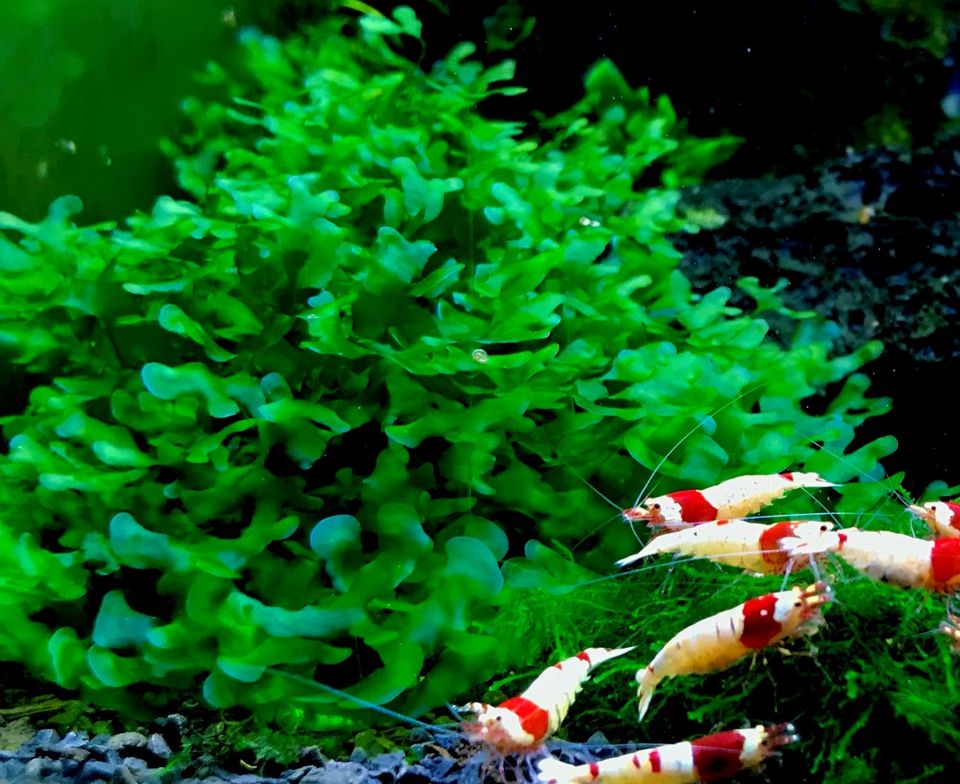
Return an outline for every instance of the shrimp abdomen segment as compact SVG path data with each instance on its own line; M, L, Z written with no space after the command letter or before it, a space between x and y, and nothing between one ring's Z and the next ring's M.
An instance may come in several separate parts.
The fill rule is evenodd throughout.
M733 478L701 491L705 499L718 510L721 517L743 517L753 513L784 496L788 491L802 487L828 487L833 485L813 473L785 473L768 475L749 475Z
M694 755L693 746L690 742L680 742L581 765L569 765L548 757L538 763L540 781L549 784L632 784L693 784L700 779L693 762Z
M630 647L620 649L588 648L571 657L558 662L541 673L520 696L524 700L542 707L546 711L548 718L547 736L553 734L560 726L590 673L595 667L608 660L622 655L634 649Z

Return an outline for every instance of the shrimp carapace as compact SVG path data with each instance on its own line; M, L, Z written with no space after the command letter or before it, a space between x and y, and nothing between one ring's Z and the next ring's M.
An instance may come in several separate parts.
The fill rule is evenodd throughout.
M649 707L655 687L665 678L694 674L707 674L724 669L753 653L787 638L816 631L821 620L820 609L833 598L829 587L821 580L804 588L796 586L790 590L766 594L749 600L737 606L701 620L682 630L667 642L648 665L637 672L639 706L637 719L642 720Z
M933 539L923 539L891 531L879 531L847 528L823 534L830 551L854 568L875 580L909 588L918 588L940 593L952 593L960 590L960 537L937 537ZM808 544L797 542L791 552L799 557L807 550Z
M910 512L928 524L936 536L956 538L960 536L960 504L953 502L938 501L921 505L911 505L907 507Z
M757 767L781 747L799 740L793 725L787 723L714 733L691 741L660 746L630 754L581 765L571 765L549 757L538 762L539 780L545 784L648 784L693 784L697 782L713 782L732 776L744 769Z
M801 488L834 487L834 483L828 482L815 473L784 472L770 475L746 475L730 479L702 490L684 490L645 499L641 505L623 510L622 515L627 522L646 521L650 526L675 527L724 519L740 518L753 514L790 491Z
M541 673L521 695L509 699L495 706L483 703L473 702L459 708L462 712L474 714L474 718L460 724L468 740L486 745L502 754L540 750L544 740L554 733L560 726L580 690L594 668L604 662L630 652L633 647L619 649L587 648L574 656L558 662Z
M791 552L793 543L800 541L806 543L805 556L813 556L818 550L818 542L823 535L833 529L833 523L822 521L785 521L767 525L740 520L719 520L664 533L654 537L642 550L615 563L621 568L643 558L662 553L671 553L694 557L702 557L759 575L778 574L793 570L796 561ZM826 552L826 542L820 552Z

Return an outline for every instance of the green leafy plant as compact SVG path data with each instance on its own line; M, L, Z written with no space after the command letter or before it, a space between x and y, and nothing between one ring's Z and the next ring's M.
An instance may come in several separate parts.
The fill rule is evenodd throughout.
M478 109L486 97L517 93L509 59L485 68L466 42L427 69L403 55L421 36L415 14L401 6L389 17L330 17L305 36L283 41L245 30L243 70L207 69L206 91L220 98L185 102L190 128L169 147L184 198L164 197L121 227L76 225L80 201L62 197L39 224L0 213L0 345L7 398L3 426L10 450L0 461L6 622L0 632L0 653L58 684L142 714L173 694L199 691L212 707L243 705L283 726L351 732L371 721L361 706L283 676L289 672L348 689L359 699L418 714L469 693L511 668L534 674L560 651L615 642L615 634L644 635L638 655L654 649L662 631L716 603L751 594L760 583L733 581L707 603L692 602L697 582L665 594L662 571L584 588L636 543L576 473L628 504L651 469L675 486L706 485L746 471L818 470L837 481L882 475L878 461L896 446L889 437L853 448L856 424L886 411L889 401L867 398L867 379L853 372L880 350L872 343L848 357L830 354L836 327L804 313L786 348L769 340L763 318L728 306L728 288L696 296L680 272L668 234L694 227L678 214L679 185L698 180L737 140L691 138L666 99L629 86L611 62L599 61L585 77L584 95L570 110L530 128L485 117ZM864 508L885 498L886 486L855 482L840 493L840 507ZM725 716L740 692L696 709L701 718ZM786 313L774 292L747 281L760 306ZM796 498L783 509L811 508Z

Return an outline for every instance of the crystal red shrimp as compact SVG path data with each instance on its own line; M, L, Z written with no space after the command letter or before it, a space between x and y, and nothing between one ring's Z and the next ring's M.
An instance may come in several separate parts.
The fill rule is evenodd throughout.
M463 712L474 714L475 718L461 724L466 737L473 742L485 744L502 754L536 751L542 748L543 741L558 729L583 685L594 668L606 661L629 652L633 647L614 649L588 648L574 656L556 663L541 673L523 693L494 706L485 703L473 702L459 708Z
M801 488L831 487L836 485L825 480L815 473L784 472L770 475L747 475L733 478L702 490L680 490L662 496L648 497L639 505L623 510L622 515L627 522L647 521L648 525L670 528L681 527L686 525L748 516L793 490Z
M696 557L700 556L756 574L782 574L792 570L796 560L788 549L781 546L784 541L804 541L807 545L808 554L815 554L819 537L833 529L833 523L822 521L785 521L767 525L740 520L718 520L655 536L641 551L615 562L617 566L623 567L645 557L663 553L673 553Z
M715 733L690 741L666 745L583 765L571 765L549 757L538 762L539 773L538 779L545 784L686 784L717 781L734 775L744 769L757 767L781 747L798 740L794 727L788 723Z
M877 531L849 528L824 534L828 549L851 566L872 579L908 588L917 588L939 593L953 593L960 589L960 538L942 537L923 539L891 531ZM791 549L791 553L799 557L807 551L809 544L798 541Z
M936 536L956 538L960 536L960 503L939 501L920 505L908 505L908 510L929 525Z
M668 641L647 666L637 672L639 706L638 719L642 720L649 707L655 687L666 678L692 674L705 674L724 669L753 653L787 638L816 631L821 619L820 610L831 598L830 590L824 582L819 581L805 588L796 586L790 590L766 594L699 621L684 629Z

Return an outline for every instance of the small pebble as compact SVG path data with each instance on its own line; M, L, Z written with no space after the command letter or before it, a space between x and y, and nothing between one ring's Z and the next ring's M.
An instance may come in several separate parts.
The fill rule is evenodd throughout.
M117 766L113 763L97 760L92 760L83 766L78 779L82 784L85 782L106 781L111 781Z
M160 733L154 733L149 736L145 749L157 759L165 762L169 760L172 755L172 751L166 739Z
M63 747L79 747L88 742L89 738L88 734L84 732L74 732L72 731L67 733L61 741L59 745Z
M42 729L35 734L34 739L38 745L56 745L60 740L60 736L54 729Z
M415 764L404 771L402 775L397 780L397 784L430 784L433 780L427 771L420 764Z
M138 732L124 732L111 737L107 742L108 748L122 750L132 748L138 748L147 745L147 737Z
M93 753L88 749L80 747L67 747L63 752L63 758L71 760L80 763L84 762L92 757Z
M363 763L368 759L368 755L366 751L359 747L355 747L352 752L349 758L349 762Z
M125 764L116 767L111 782L114 784L138 784L137 779L129 767Z
M322 767L328 760L320 751L317 746L308 746L300 750L300 757L297 764L298 767L315 766Z

